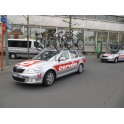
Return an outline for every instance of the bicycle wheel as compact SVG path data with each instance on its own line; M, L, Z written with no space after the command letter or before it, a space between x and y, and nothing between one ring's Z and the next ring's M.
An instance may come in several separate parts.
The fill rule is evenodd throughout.
M73 41L72 40L68 40L66 42L67 44L67 48L70 49L73 47Z
M39 51L41 51L43 49L39 44L39 42L35 41L34 44L35 48Z
M58 51L61 51L63 49L64 45L63 41L59 39L56 39L56 41L54 45L55 45L55 49Z
M53 39L48 42L50 43L49 46L51 49L55 49L55 40Z
M42 44L45 49L45 40L43 39L41 39L40 43Z
M83 50L84 48L84 44L83 40L78 40L77 43L77 47L79 50Z

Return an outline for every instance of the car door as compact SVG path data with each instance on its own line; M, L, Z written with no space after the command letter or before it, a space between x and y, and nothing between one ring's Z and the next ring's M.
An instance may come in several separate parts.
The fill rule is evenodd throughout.
M119 53L119 59L120 61L124 61L124 50L120 50Z
M71 64L68 50L64 51L60 54L60 55L55 66L53 67L56 69L57 73L58 76L62 76L68 74L70 71L70 64ZM66 59L62 61L58 60L62 57Z
M77 52L75 51L69 51L71 59L71 65L72 63L71 70L72 71L74 71L78 69L79 62L79 58Z

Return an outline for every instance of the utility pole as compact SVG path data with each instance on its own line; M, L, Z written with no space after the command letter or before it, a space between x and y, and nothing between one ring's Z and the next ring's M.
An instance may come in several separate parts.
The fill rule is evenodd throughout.
M76 22L75 24L72 24L72 15L69 15L69 22L65 20L62 20L65 22L69 24L69 39L71 39L71 35L72 27L74 25L76 25Z
M28 51L27 56L28 54L28 59L30 59L30 55L29 46L29 16L28 14L26 18L23 14L24 19L25 18L27 22L27 47Z
M27 42L28 54L28 59L30 59L29 46L29 16L27 14Z
M71 40L71 34L72 26L71 28L72 24L72 17L73 16L69 15L69 40Z

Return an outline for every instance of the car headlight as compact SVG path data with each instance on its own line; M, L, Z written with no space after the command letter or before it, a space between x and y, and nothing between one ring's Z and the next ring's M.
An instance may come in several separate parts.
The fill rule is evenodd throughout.
M41 68L30 68L26 70L23 72L26 74L32 74L39 73L41 70Z
M109 56L108 59L113 59L113 56Z

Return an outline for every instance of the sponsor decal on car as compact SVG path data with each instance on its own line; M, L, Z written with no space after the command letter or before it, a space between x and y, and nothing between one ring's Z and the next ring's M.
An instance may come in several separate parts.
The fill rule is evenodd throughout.
M85 65L86 62L86 58L83 58L82 60Z
M60 64L53 67L58 71L67 70L67 69L72 68L78 65L79 61L78 59L78 61L70 62L64 64Z
M119 55L119 58L124 58L124 55Z
M41 62L41 60L29 60L16 64L19 66L24 66L28 67L39 62Z
M40 73L36 75L38 76L36 77L41 78L42 76L42 74Z

